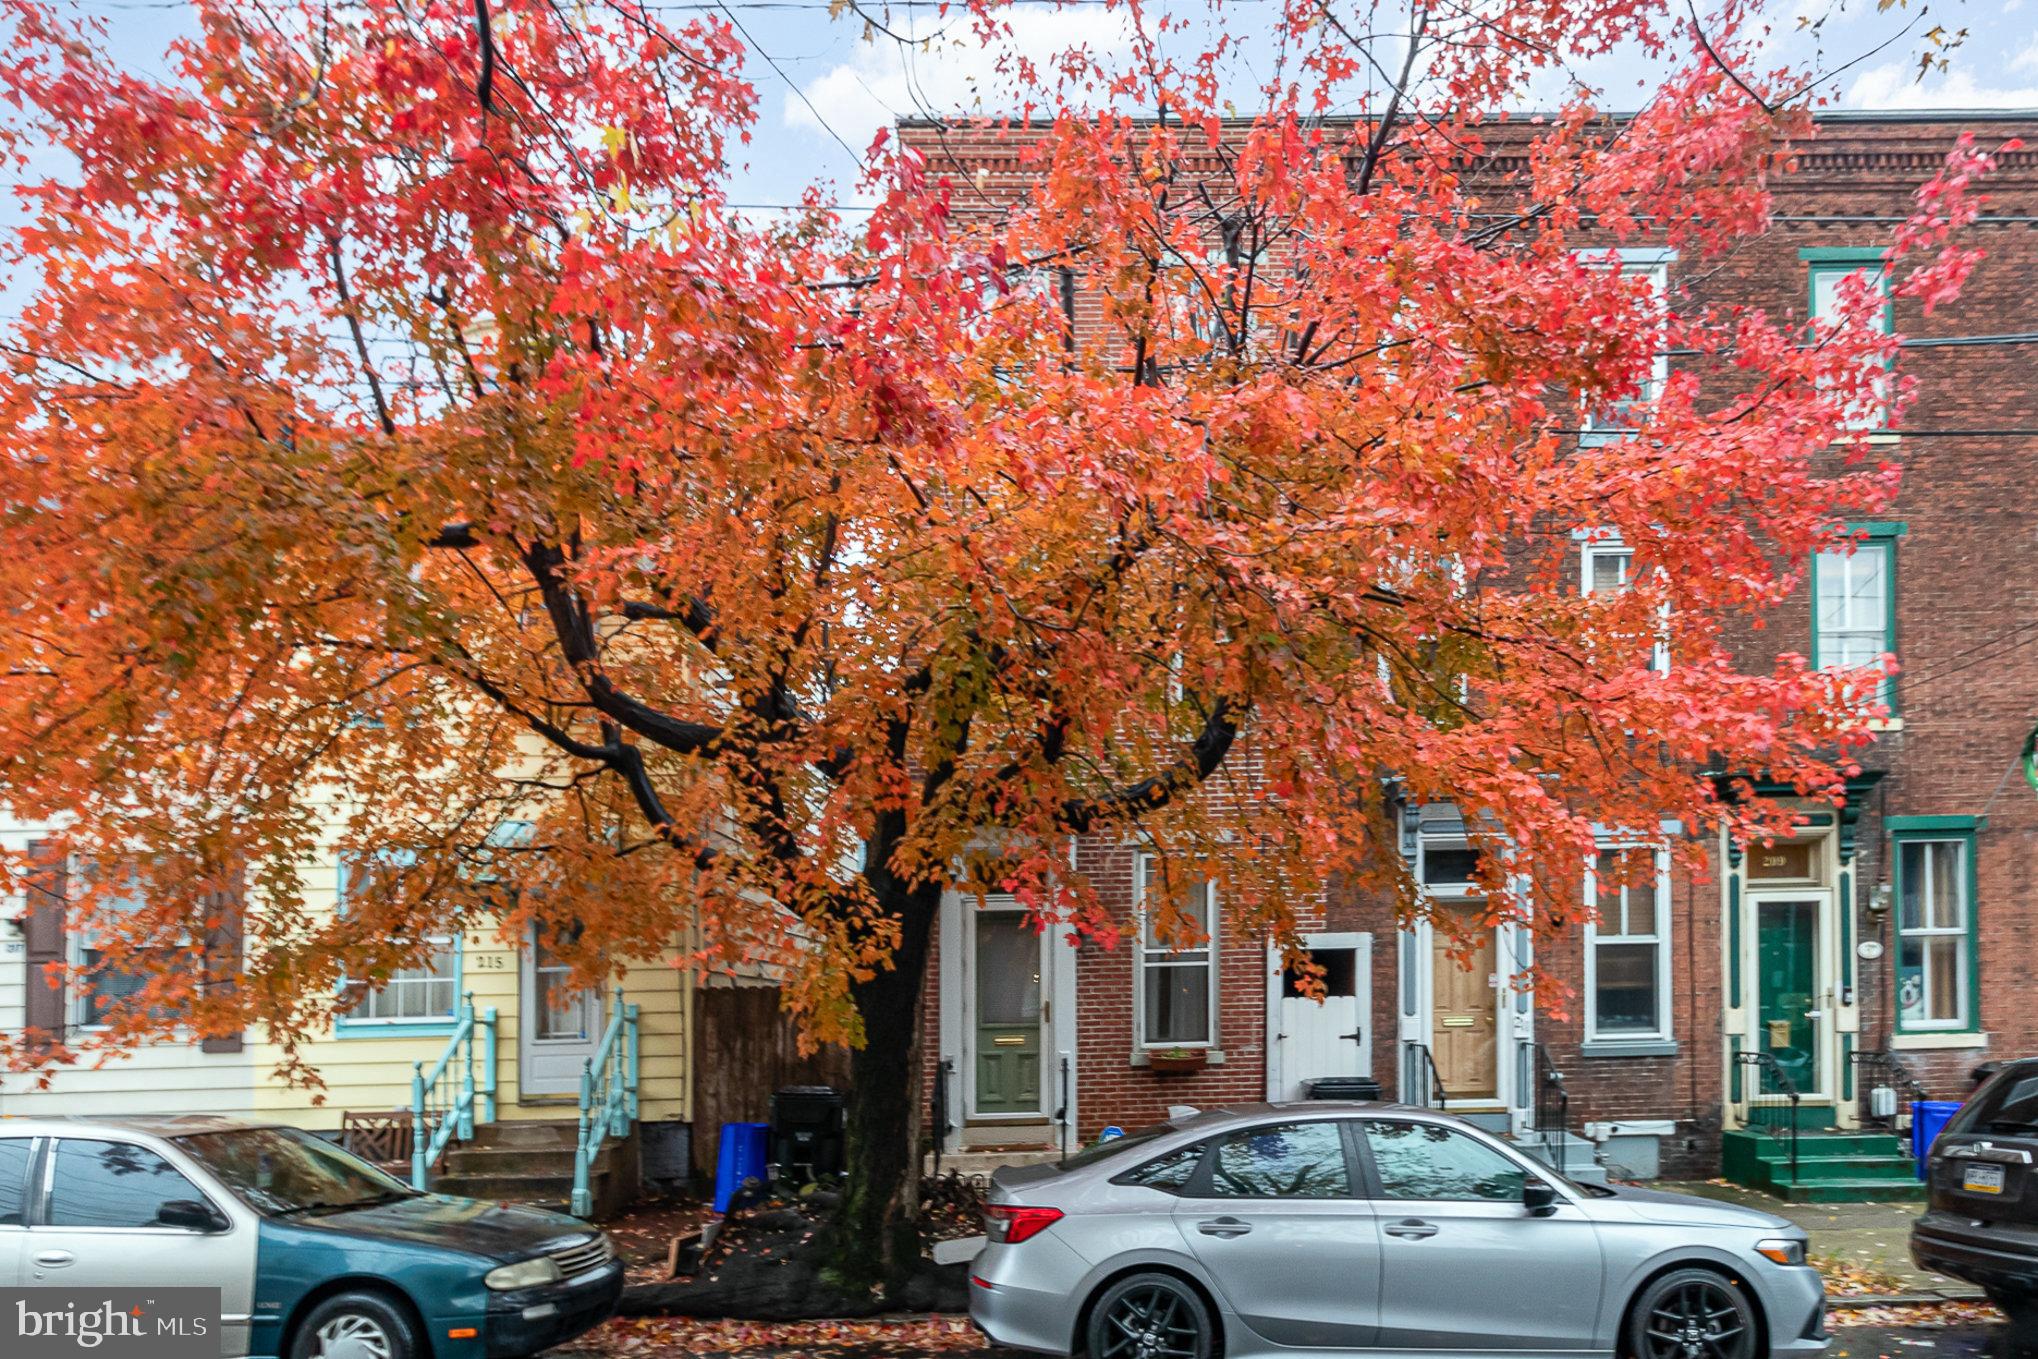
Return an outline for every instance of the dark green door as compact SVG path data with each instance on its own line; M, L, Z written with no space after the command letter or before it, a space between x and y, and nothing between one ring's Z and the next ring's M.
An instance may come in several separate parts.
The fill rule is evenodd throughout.
M1041 938L1021 911L986 911L976 915L976 1073L975 1112L985 1114L1036 1113L1040 1110L1041 1072Z
M1819 902L1815 900L1763 900L1756 905L1759 995L1757 1049L1773 1056L1801 1094L1824 1090L1817 1056L1820 1042L1816 952ZM1761 1092L1773 1094L1776 1082L1765 1074Z

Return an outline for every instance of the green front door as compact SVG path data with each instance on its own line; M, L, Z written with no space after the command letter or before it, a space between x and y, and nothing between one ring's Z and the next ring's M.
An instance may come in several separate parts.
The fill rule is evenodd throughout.
M1818 993L1817 938L1820 902L1816 899L1763 900L1757 903L1758 1050L1772 1055L1800 1093L1824 1092L1819 1059L1821 1013ZM1776 1081L1765 1073L1761 1093L1775 1093Z
M1020 911L984 911L975 916L976 1012L975 1112L982 1114L1038 1113L1041 1106L1041 937Z

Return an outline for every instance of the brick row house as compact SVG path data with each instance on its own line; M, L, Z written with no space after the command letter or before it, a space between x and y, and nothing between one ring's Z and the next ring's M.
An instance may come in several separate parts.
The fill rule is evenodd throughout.
M1792 651L1821 664L1860 666L1889 651L1900 663L1844 807L1812 806L1797 838L1739 852L1726 843L1699 845L1704 872L1673 867L1685 828L1608 837L1601 855L1641 855L1648 865L1594 887L1598 918L1536 959L1551 995L1518 986L1528 943L1507 923L1476 942L1467 968L1425 920L1399 920L1390 900L1348 890L1300 907L1309 945L1328 976L1326 1003L1300 998L1267 942L1232 930L1214 893L1204 894L1211 939L1203 948L1148 948L1139 913L1150 862L1136 842L1084 840L1072 864L1122 910L1127 940L1116 949L1030 929L1015 901L953 897L943 911L927 996L924 1074L945 1156L1045 1154L1162 1116L1169 1107L1300 1097L1314 1078L1370 1075L1390 1098L1445 1105L1517 1135L1548 1124L1560 1101L1570 1162L1625 1176L1718 1174L1763 1180L1749 1125L1774 1125L1786 1076L1798 1126L1842 1139L1918 1097L1960 1098L1980 1061L2038 1052L2038 1013L2027 982L2038 955L2038 799L2022 774L2024 744L2038 718L2038 526L2023 499L2038 462L2038 154L2005 156L1972 239L1987 252L1958 302L1927 317L1909 300L1891 309L1920 389L1901 431L1871 435L1904 472L1895 506L1861 524L1857 550L1820 555L1797 595L1735 640L1750 670ZM1962 130L1989 146L2038 131L2038 113L1830 115L1776 191L1773 229L1688 275L1670 251L1625 251L1621 263L1696 301L1804 318L1833 305L1840 278L1877 267L1882 246ZM1436 912L1469 909L1474 848L1450 805L1402 806L1400 850ZM901 135L984 197L1024 191L1016 136L905 124ZM1830 1198L1900 1183L1891 1138L1829 1142ZM1623 545L1578 524L1576 589L1619 590L1632 567Z

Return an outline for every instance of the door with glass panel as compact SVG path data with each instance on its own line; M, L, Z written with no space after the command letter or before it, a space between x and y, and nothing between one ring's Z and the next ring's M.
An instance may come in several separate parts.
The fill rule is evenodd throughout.
M519 1090L526 1097L557 1097L578 1094L580 1075L599 1043L602 1022L599 992L572 985L571 967L549 950L540 934L524 953L519 1022Z
M1827 1090L1822 1054L1826 1013L1821 999L1820 928L1824 899L1813 895L1763 896L1756 899L1757 1050L1771 1056L1799 1096ZM1761 1072L1756 1094L1778 1094L1781 1085L1770 1072Z
M991 1115L1040 1113L1042 1105L1042 937L1021 909L980 909L972 913L975 1023L974 1113Z

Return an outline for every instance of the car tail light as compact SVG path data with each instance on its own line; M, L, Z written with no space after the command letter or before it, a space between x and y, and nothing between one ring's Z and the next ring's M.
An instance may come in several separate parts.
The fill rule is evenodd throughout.
M1064 1216L1060 1209L1048 1207L1032 1207L990 1203L983 1210L987 1237L990 1242L1000 1244L1018 1244L1036 1235Z

